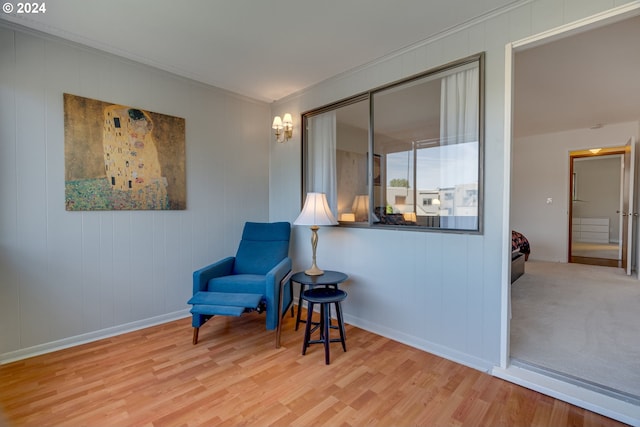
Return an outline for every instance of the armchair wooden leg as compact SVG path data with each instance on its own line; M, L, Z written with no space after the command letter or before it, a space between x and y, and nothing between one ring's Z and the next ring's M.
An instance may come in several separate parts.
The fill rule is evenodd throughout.
M199 329L198 327L194 327L193 330L193 345L196 345L198 341L198 337Z

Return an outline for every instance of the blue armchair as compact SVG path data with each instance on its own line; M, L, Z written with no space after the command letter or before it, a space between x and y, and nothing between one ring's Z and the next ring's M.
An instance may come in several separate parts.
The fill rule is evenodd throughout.
M262 223L247 222L244 227L242 238L235 257L228 257L208 266L193 272L193 297L187 302L192 305L193 345L197 344L199 328L214 315L227 315L238 316L245 312L255 310L266 313L266 330L273 330L279 325L280 317L291 307L293 299L293 293L290 282L291 260L288 256L291 226L289 222ZM281 306L279 300L282 280L283 294ZM282 307L282 312L278 313L278 306Z

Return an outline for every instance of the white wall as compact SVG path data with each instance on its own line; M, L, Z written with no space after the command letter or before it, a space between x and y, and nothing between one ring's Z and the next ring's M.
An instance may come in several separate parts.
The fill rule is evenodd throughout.
M235 252L245 220L268 220L270 106L122 59L68 43L0 25L0 361L178 317L189 315L186 303L192 292L191 273L197 268ZM181 211L66 212L64 201L64 151L63 92L186 118L187 210Z
M479 235L344 228L324 228L319 231L318 262L320 268L342 270L350 275L350 281L343 287L350 293L345 305L345 320L355 325L483 370L499 364L500 354L502 263L503 248L508 245L510 236L503 226L503 210L510 202L503 197L505 155L504 126L505 44L614 7L627 2L608 0L535 0L507 11L468 24L379 60L338 76L274 104L272 115L287 111L297 116L301 113L481 51L486 51L485 183L484 232ZM301 159L299 122L293 140L285 145L271 145L270 215L272 219L294 220L300 209L301 188L300 183ZM310 262L309 231L303 227L294 227L293 251L296 268L306 268Z
M523 233L529 240L532 248L531 259L555 262L566 262L568 249L569 181L569 152L586 148L624 146L631 136L638 135L638 122L632 122L605 126L599 129L583 129L525 137L514 140L513 152L511 222L514 229ZM547 198L552 198L552 204L546 204Z

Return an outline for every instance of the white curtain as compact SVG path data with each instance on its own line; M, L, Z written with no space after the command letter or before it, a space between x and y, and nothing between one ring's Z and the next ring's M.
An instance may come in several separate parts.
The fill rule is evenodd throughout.
M307 185L306 192L317 192L326 193L327 200L334 215L337 219L337 183L336 160L336 115L335 111L331 111L315 116L308 118L308 164L306 181Z
M441 86L441 106L440 133L441 145L447 145L477 141L479 128L478 124L479 118L479 68L475 67L470 69L464 70L443 78Z
M450 218L442 218L441 227L448 228L472 229L477 228L478 215L479 211L477 196L478 187L479 133L479 68L476 66L447 76L442 79L441 88L440 149L440 180L441 192L448 193L446 197L446 206L441 205L441 213Z

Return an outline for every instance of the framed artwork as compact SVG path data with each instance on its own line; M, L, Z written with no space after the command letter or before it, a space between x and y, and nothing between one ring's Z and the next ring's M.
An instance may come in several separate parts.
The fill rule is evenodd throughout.
M381 184L381 156L378 154L374 154L373 161L373 185L376 186L380 186Z
M161 114L133 107L109 103L64 93L65 170L65 207L69 211L106 210L186 210L185 130L185 119Z

